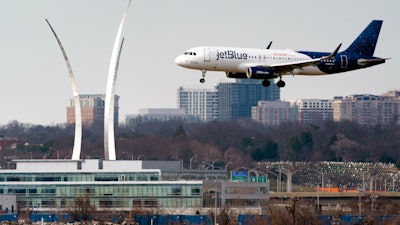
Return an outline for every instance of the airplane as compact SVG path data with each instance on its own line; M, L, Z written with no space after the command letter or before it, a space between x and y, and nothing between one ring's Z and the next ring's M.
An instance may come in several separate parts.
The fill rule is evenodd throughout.
M281 88L285 86L285 82L281 79L283 75L306 75L310 76L334 74L373 66L384 63L387 58L381 58L373 56L383 20L373 20L345 51L339 52L341 44L332 52L321 52L282 50L270 49L272 43L271 41L266 49L226 47L219 47L207 46L190 48L175 59L175 63L182 67L198 70L202 72L200 82L204 84L207 71L225 71L227 78L262 79L262 85L266 87L270 86L270 80L280 78L276 85Z

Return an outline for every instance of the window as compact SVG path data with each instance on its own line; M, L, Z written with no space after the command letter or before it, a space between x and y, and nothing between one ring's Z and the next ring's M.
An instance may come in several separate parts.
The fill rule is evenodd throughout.
M147 207L154 207L158 206L158 203L156 199L148 199L144 201L144 206Z
M201 191L200 188L192 188L191 193L191 194L196 196L201 195Z
M20 177L7 177L7 181L20 181Z
M118 177L116 176L114 177L95 177L95 181L118 181Z
M55 194L56 193L56 189L42 189L41 192L43 194Z
M142 206L142 201L139 199L135 200L132 201L132 206Z
M37 177L36 176L35 181L61 181L61 177Z
M147 181L147 176L137 176L137 180L140 181Z
M20 194L25 194L26 193L26 189L15 189L15 193Z
M110 200L100 200L99 203L100 207L112 207L113 206L113 202Z
M184 55L192 55L196 56L196 53L194 52L185 52Z
M180 187L173 187L172 189L172 193L170 194L175 195L182 195L182 188Z
M47 207L55 207L55 205L56 205L54 200L46 200L42 201L42 206Z

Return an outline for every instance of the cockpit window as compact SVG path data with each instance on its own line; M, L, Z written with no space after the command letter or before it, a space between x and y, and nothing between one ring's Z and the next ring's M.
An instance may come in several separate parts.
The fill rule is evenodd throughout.
M192 55L196 56L196 53L194 52L185 52L184 55Z

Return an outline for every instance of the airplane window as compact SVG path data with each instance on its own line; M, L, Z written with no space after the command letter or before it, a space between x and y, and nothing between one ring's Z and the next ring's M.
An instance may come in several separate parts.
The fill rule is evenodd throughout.
M196 53L194 52L185 52L184 55L196 55Z

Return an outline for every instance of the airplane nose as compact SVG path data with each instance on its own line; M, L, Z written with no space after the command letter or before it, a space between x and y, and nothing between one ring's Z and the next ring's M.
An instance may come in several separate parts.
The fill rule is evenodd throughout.
M177 57L176 56L175 62L177 65L182 66L185 64L185 60L183 56L181 55Z

